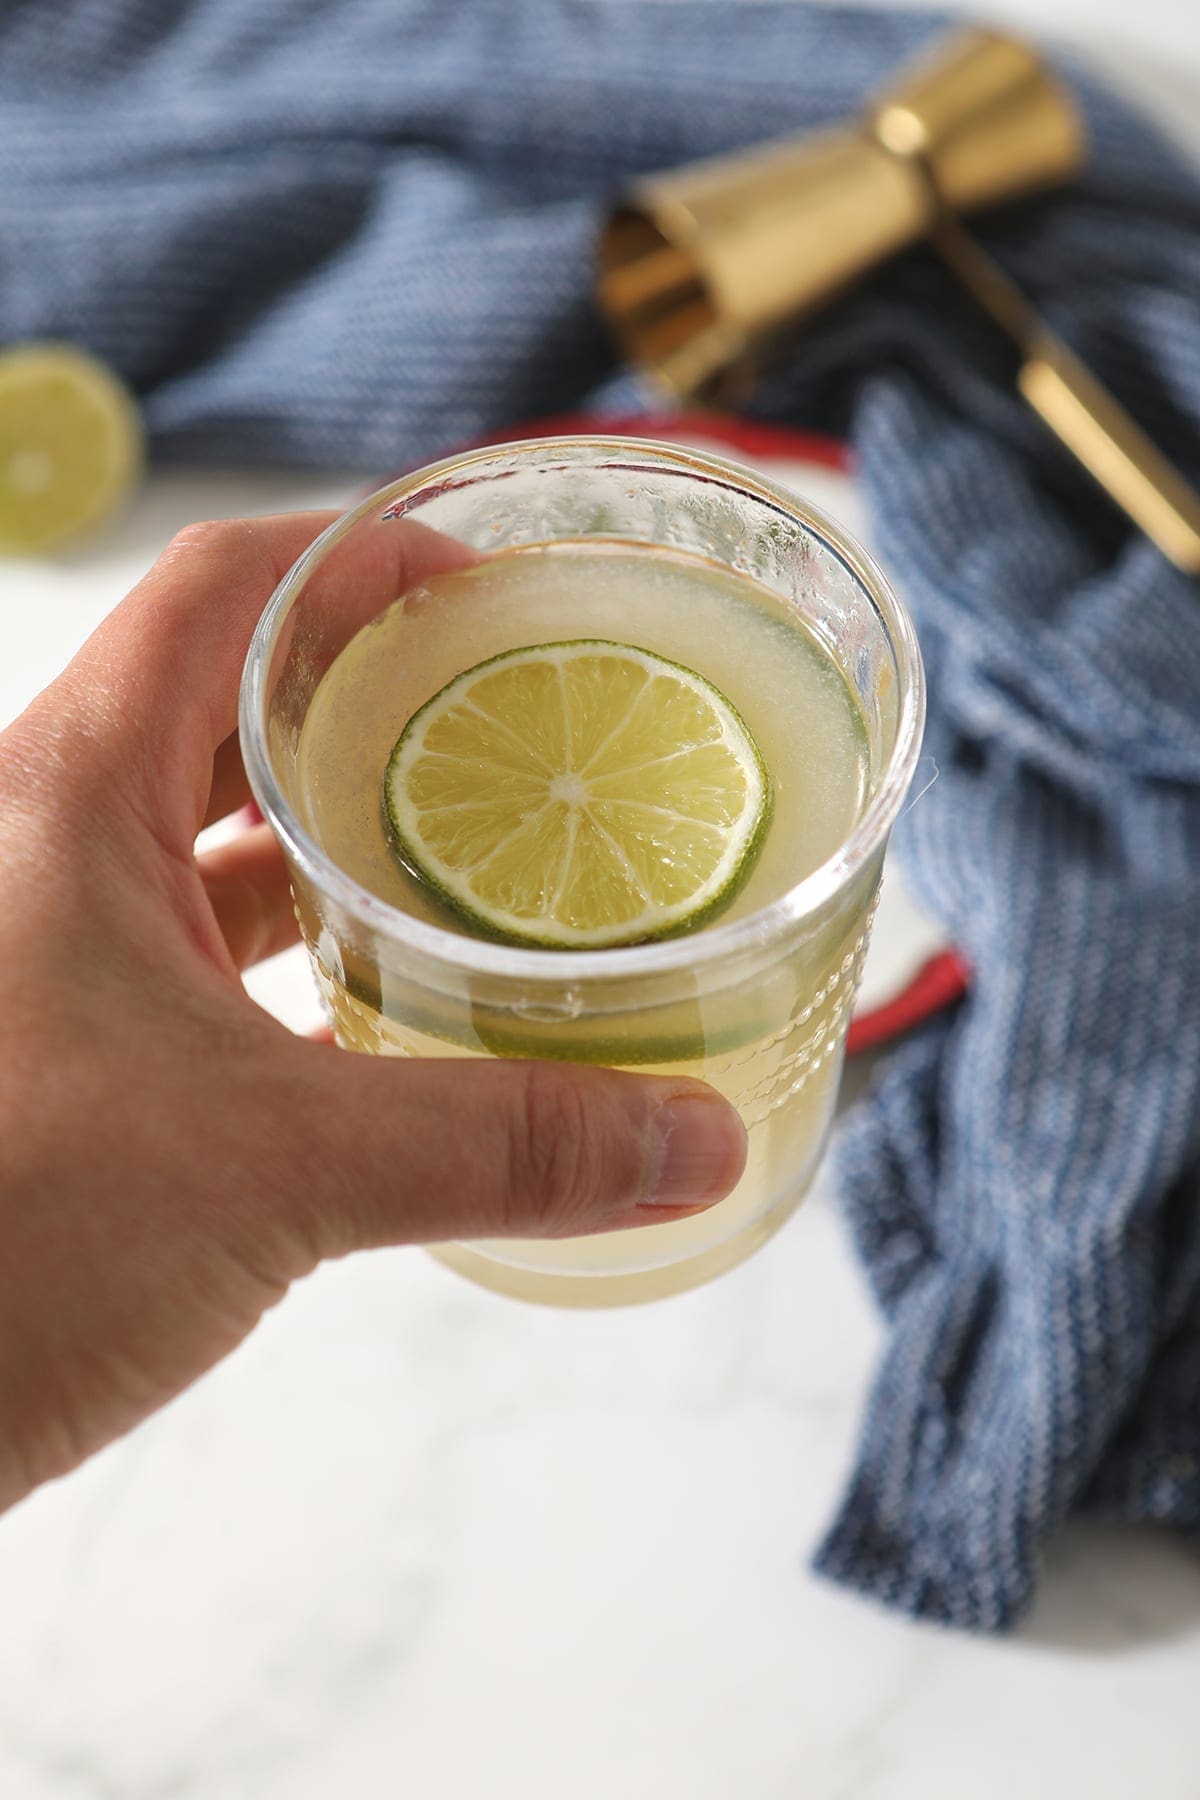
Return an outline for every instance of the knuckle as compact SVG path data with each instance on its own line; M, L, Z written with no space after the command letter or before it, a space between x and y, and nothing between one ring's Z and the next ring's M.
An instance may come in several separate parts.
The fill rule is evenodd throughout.
M165 553L165 558L174 561L222 554L238 542L244 540L247 528L245 522L227 519L195 521L180 529L172 539Z
M509 1224L547 1236L564 1236L585 1228L586 1222L606 1197L610 1173L605 1152L605 1134L599 1126L600 1108L590 1104L582 1085L556 1064L530 1061L525 1065L518 1104L512 1110L508 1149Z
M198 595L212 583L213 593L208 599L236 594L266 597L279 574L271 548L271 535L261 520L237 517L200 521L187 525L176 533L156 566L158 574L170 577L176 586L167 585L166 593L177 597L176 613L181 617L201 603Z

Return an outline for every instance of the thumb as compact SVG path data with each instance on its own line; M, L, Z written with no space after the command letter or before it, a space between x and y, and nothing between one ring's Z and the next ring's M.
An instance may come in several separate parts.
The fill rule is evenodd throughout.
M492 1236L562 1237L663 1222L723 1199L739 1179L746 1159L746 1132L734 1108L706 1084L680 1077L652 1077L543 1061L392 1060L294 1040L304 1080L287 1088L291 1178L283 1184L287 1222L319 1258L373 1246Z

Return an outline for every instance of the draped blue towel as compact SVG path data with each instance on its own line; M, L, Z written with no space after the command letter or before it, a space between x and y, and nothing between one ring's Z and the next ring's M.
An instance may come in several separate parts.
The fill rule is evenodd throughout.
M1030 1599L1039 1544L1072 1511L1200 1527L1200 590L1116 515L1014 397L1010 356L922 254L910 255L805 331L753 402L759 415L848 433L856 449L882 555L916 614L931 675L929 747L941 777L896 833L908 874L974 964L969 1001L896 1051L842 1138L841 1173L849 1221L890 1329L847 1498L817 1558L824 1571L909 1612L983 1630L1008 1626ZM78 339L122 369L139 390L160 456L386 469L540 412L585 403L611 376L611 354L590 308L592 246L601 198L630 175L841 116L941 22L933 16L716 0L254 0L27 0L0 11L0 333ZM1200 185L1147 126L1085 83L1093 160L1078 188L980 222L991 247L1193 479L1200 477Z

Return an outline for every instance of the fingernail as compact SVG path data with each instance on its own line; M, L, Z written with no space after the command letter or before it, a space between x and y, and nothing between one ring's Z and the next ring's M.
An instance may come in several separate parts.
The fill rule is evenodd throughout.
M657 1167L643 1205L669 1207L706 1206L724 1197L741 1177L746 1155L746 1132L736 1112L716 1096L689 1093L674 1096L659 1107L654 1119L659 1141Z

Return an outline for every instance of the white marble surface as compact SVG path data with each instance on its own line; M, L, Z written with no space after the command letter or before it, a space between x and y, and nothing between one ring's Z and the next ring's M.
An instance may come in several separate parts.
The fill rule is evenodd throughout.
M327 1270L296 1291L234 1358L131 1439L11 1514L0 1533L0 1793L12 1800L340 1800L344 1796L511 1800L963 1800L995 1795L1196 1800L1200 1573L1167 1543L1145 1536L1072 1533L1054 1550L1033 1624L1013 1643L974 1642L897 1622L811 1579L802 1560L839 1490L875 1329L823 1194L763 1257L709 1290L629 1314L557 1316L477 1294L416 1253L388 1253Z
M1051 1547L1034 1616L1009 1642L974 1641L901 1622L814 1579L804 1563L841 1489L877 1341L877 1326L838 1226L835 1200L823 1187L767 1253L712 1288L640 1311L574 1316L528 1309L473 1290L413 1251L358 1258L303 1283L233 1358L130 1438L0 1520L0 1800L316 1800L403 1795L432 1800L982 1800L1019 1793L1034 1800L1196 1800L1200 1793L1200 1562L1157 1533L1071 1529ZM178 525L194 517L343 499L352 482L256 476L158 478L131 517L86 551L43 565L0 564L0 720L39 687ZM1135 85L1169 64L1171 93L1200 95L1200 17L1194 1L1029 3L996 10L1079 37ZM257 979L257 992L298 1019L311 1003L285 959ZM1196 114L1163 93L1163 109L1200 143Z

